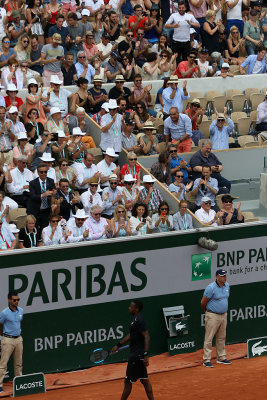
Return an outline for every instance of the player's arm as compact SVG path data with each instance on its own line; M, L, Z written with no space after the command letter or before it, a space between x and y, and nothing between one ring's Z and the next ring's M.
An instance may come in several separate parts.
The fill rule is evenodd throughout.
M208 302L210 299L204 296L203 296L201 300L201 306L204 311L206 311L206 307Z
M148 366L149 364L148 355L150 339L149 333L146 329L146 331L143 331L142 334L144 337L144 361L143 361L145 366Z
M123 338L118 344L113 347L111 351L114 353L117 352L120 347L126 344L130 341L130 334L129 334Z

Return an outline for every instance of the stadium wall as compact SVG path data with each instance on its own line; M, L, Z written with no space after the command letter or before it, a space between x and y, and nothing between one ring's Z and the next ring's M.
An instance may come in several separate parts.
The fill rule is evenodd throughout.
M204 315L199 303L204 289L214 278L217 267L227 268L231 291L229 307L227 343L241 342L251 337L262 336L267 328L267 302L265 293L267 276L266 224L262 223L248 225L182 232L175 232L163 235L149 235L145 238L112 239L74 245L64 245L28 250L18 250L14 255L7 252L0 252L0 310L7 306L6 297L8 290L18 290L25 314L23 325L24 353L24 374L38 371L49 372L62 371L90 367L89 352L98 347L103 347L109 349L121 339L128 331L130 319L128 312L128 306L131 299L140 297L144 302L144 315L148 325L151 337L150 355L154 355L167 351L167 332L161 308L178 305L184 305L185 313L190 315L190 334L195 338L197 349L203 346L204 326ZM208 233L219 245L217 250L212 253L196 245L198 238ZM108 359L109 363L127 359L127 353L121 353Z

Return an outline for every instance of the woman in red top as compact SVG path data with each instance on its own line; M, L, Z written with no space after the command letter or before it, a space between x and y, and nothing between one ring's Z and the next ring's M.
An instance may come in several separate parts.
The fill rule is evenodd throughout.
M12 12L13 11L17 11L18 9L18 5L16 1L14 0L6 0L4 6L7 12L8 21L11 22L13 21Z
M59 4L58 5L57 0L50 0L50 3L46 4L45 7L44 18L48 20L47 21L44 31L44 36L46 44L49 43L50 43L48 35L49 29L56 24L56 17L57 15L60 11L62 7L63 6Z
M6 92L7 96L4 97L6 106L6 110L9 110L11 106L16 106L18 109L19 113L23 114L22 113L22 110L23 100L20 98L16 96L18 92L18 91L15 85L13 84L9 84L7 90L6 88Z
M123 180L125 175L131 174L136 181L136 185L139 186L140 186L140 174L141 168L137 163L137 157L135 153L134 152L130 152L127 154L128 164L123 165L120 171L120 178L121 182Z
M185 114L191 119L192 127L192 141L193 139L195 145L198 146L198 142L199 140L204 138L204 136L202 132L198 129L198 125L200 125L202 121L203 116L205 112L205 110L200 107L200 103L199 99L194 98L190 104L190 108L185 110Z

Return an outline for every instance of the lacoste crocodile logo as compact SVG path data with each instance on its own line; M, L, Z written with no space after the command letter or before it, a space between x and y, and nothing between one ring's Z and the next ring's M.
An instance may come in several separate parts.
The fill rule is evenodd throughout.
M179 331L186 328L186 325L181 323L182 322L178 322L175 327L177 331Z
M256 343L252 346L252 352L253 356L258 355L260 356L262 353L267 352L267 345L265 346L259 346L262 342L262 340Z

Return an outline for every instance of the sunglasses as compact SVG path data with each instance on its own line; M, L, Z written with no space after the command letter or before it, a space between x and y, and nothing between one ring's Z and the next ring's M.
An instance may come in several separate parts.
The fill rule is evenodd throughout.
M189 56L189 58L194 59L196 57L194 56Z
M143 107L142 106L138 106L135 108L139 109L143 109Z
M134 182L126 182L126 184L130 185L134 185Z
M223 203L230 204L232 203L232 199L231 201L223 201Z
M23 40L23 43L29 43L29 41L27 40Z
M117 185L119 183L117 182L110 182L110 185Z
M91 187L98 187L98 184L90 184Z
M47 171L39 171L40 174L47 174Z
M60 221L58 220L51 220L52 223L58 223Z
M172 153L176 153L178 151L176 150L171 150L168 152Z
M135 82L142 82L142 80L140 79L136 79Z
M116 212L118 213L125 213L125 211L123 210L119 211Z
M12 299L13 302L19 302L20 300L20 298L15 298L17 299Z
M183 178L183 175L176 175L177 178Z
M78 222L79 221L84 221L86 219L82 218L76 218Z
M131 161L137 161L137 158L130 158L132 159L128 159Z
M166 211L168 211L168 208L167 207L163 207L159 210Z
M167 58L169 56L167 55L163 54L165 55L160 55L160 57L164 57Z
M14 65L14 67L18 68L20 66L18 65Z
M2 43L6 43L6 44L11 42L9 41L5 41Z
M137 36L143 36L145 34L143 33L137 33Z
M151 183L146 183L151 186L154 185L154 182L149 182Z
M207 201L209 202L204 202L204 204L208 204L211 205L211 202Z
M87 58L84 56L80 56L77 58Z
M61 166L68 166L68 164L61 164Z
M102 214L100 213L94 213L94 216L100 216Z
M127 37L133 37L133 35L131 34L127 34Z
M27 162L22 162L22 161L20 162L24 165L27 165Z

